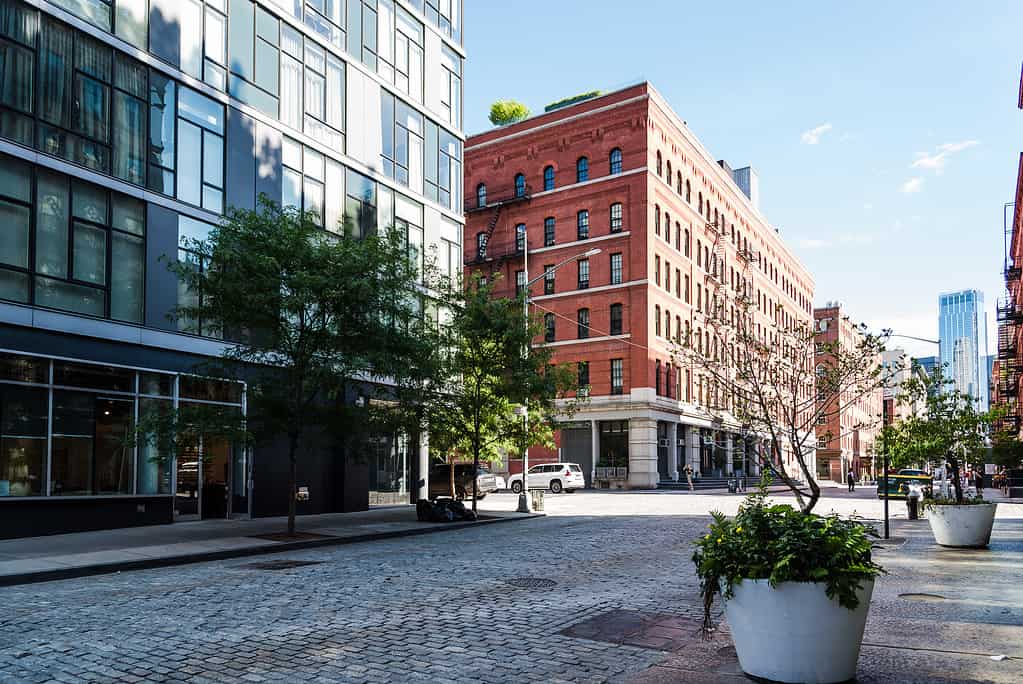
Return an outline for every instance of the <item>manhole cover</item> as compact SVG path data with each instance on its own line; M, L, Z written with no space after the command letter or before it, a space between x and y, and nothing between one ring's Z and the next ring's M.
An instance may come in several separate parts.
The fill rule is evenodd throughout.
M557 585L556 581L544 578L523 577L504 580L506 583L517 588L530 589L548 589Z
M904 593L899 595L899 597L910 600L934 602L945 600L945 597L936 594L922 593Z
M275 560L249 563L238 566L242 568L262 570L282 570L323 563L320 561L296 560L288 559Z

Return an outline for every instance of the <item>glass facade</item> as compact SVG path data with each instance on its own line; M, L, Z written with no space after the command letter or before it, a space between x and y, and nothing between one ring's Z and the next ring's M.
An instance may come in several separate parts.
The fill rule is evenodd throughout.
M979 411L987 411L989 403L988 375L986 377L987 335L987 325L983 293L974 289L939 295L939 326L940 360L946 380L952 381L956 389L975 398Z
M242 410L244 387L240 384L181 375L114 366L83 363L20 354L0 353L0 497L43 497L139 495L170 495L175 492L176 460L173 454L161 453L154 440L146 440L134 447L133 433L139 416L164 406L169 409L182 401L218 405ZM247 490L246 469L242 467L243 478L232 483L236 492L244 499ZM246 455L240 452L230 457L244 466Z
M439 263L452 280L462 278L462 109L463 103L462 0L39 0L0 0L0 138L15 145L0 158L0 305L0 329L24 325L24 305L84 317L52 316L46 320L68 325L68 355L78 354L76 334L89 334L99 346L122 334L145 340L149 350L132 354L213 353L215 343L188 336L221 337L203 320L173 320L173 307L197 301L166 268L168 258L198 269L206 268L185 238L202 238L232 206L251 207L260 193L315 214L325 229L356 238L393 228L402 233L410 256L422 267L436 249ZM189 401L182 376L124 369L125 384L94 375L60 378L62 361L0 360L0 496L175 495L178 514L206 514L222 506L221 488L244 497L245 456L225 443L188 447L169 462L149 443L126 452L122 442L141 414ZM408 441L393 437L376 472L398 473L375 480L371 487L408 496ZM421 310L441 321L446 313L428 303ZM125 322L142 329L114 328L104 321ZM83 21L65 22L67 12Z

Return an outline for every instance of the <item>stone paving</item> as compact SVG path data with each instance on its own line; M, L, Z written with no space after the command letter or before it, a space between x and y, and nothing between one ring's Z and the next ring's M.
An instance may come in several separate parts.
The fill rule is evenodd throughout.
M689 543L706 525L706 510L738 499L687 495L579 493L548 498L546 518L402 539L14 587L0 589L0 682L320 681L325 682L474 682L735 681L739 673L727 668L696 673L680 666L713 645L696 642L673 653L641 646L565 636L566 628L616 610L696 618L700 611ZM938 565L921 532L901 531L915 553L895 562L900 550L889 551L894 573L878 585L868 630L866 681L933 681L927 673L950 676L948 681L1022 681L1023 612L1016 587L1023 587L1019 521L999 520L1001 555L951 556ZM923 653L935 666L916 679L905 678L904 662ZM316 562L291 569L255 569L250 563L268 558ZM933 603L897 599L906 586L952 599ZM508 579L537 578L556 581L550 588L516 588ZM514 508L514 497L502 494L487 500L488 506ZM1011 659L995 663L986 656L996 651Z

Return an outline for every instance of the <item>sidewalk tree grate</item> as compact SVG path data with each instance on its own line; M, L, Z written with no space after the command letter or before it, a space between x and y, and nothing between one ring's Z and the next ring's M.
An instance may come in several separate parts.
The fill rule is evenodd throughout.
M296 560L292 559L278 559L280 560L263 561L244 564L237 567L241 568L263 570L280 570L289 569L322 563L322 561Z
M945 600L945 597L940 595L927 593L903 593L898 596L904 599L931 602L936 602Z
M503 580L508 584L517 588L528 589L550 589L557 585L556 581L544 578L526 577L520 577Z

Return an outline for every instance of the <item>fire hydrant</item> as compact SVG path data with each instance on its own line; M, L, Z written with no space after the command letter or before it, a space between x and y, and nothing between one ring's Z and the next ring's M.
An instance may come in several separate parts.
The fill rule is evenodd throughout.
M919 519L919 509L922 496L922 491L920 486L916 484L911 484L907 496L908 519L915 520Z

